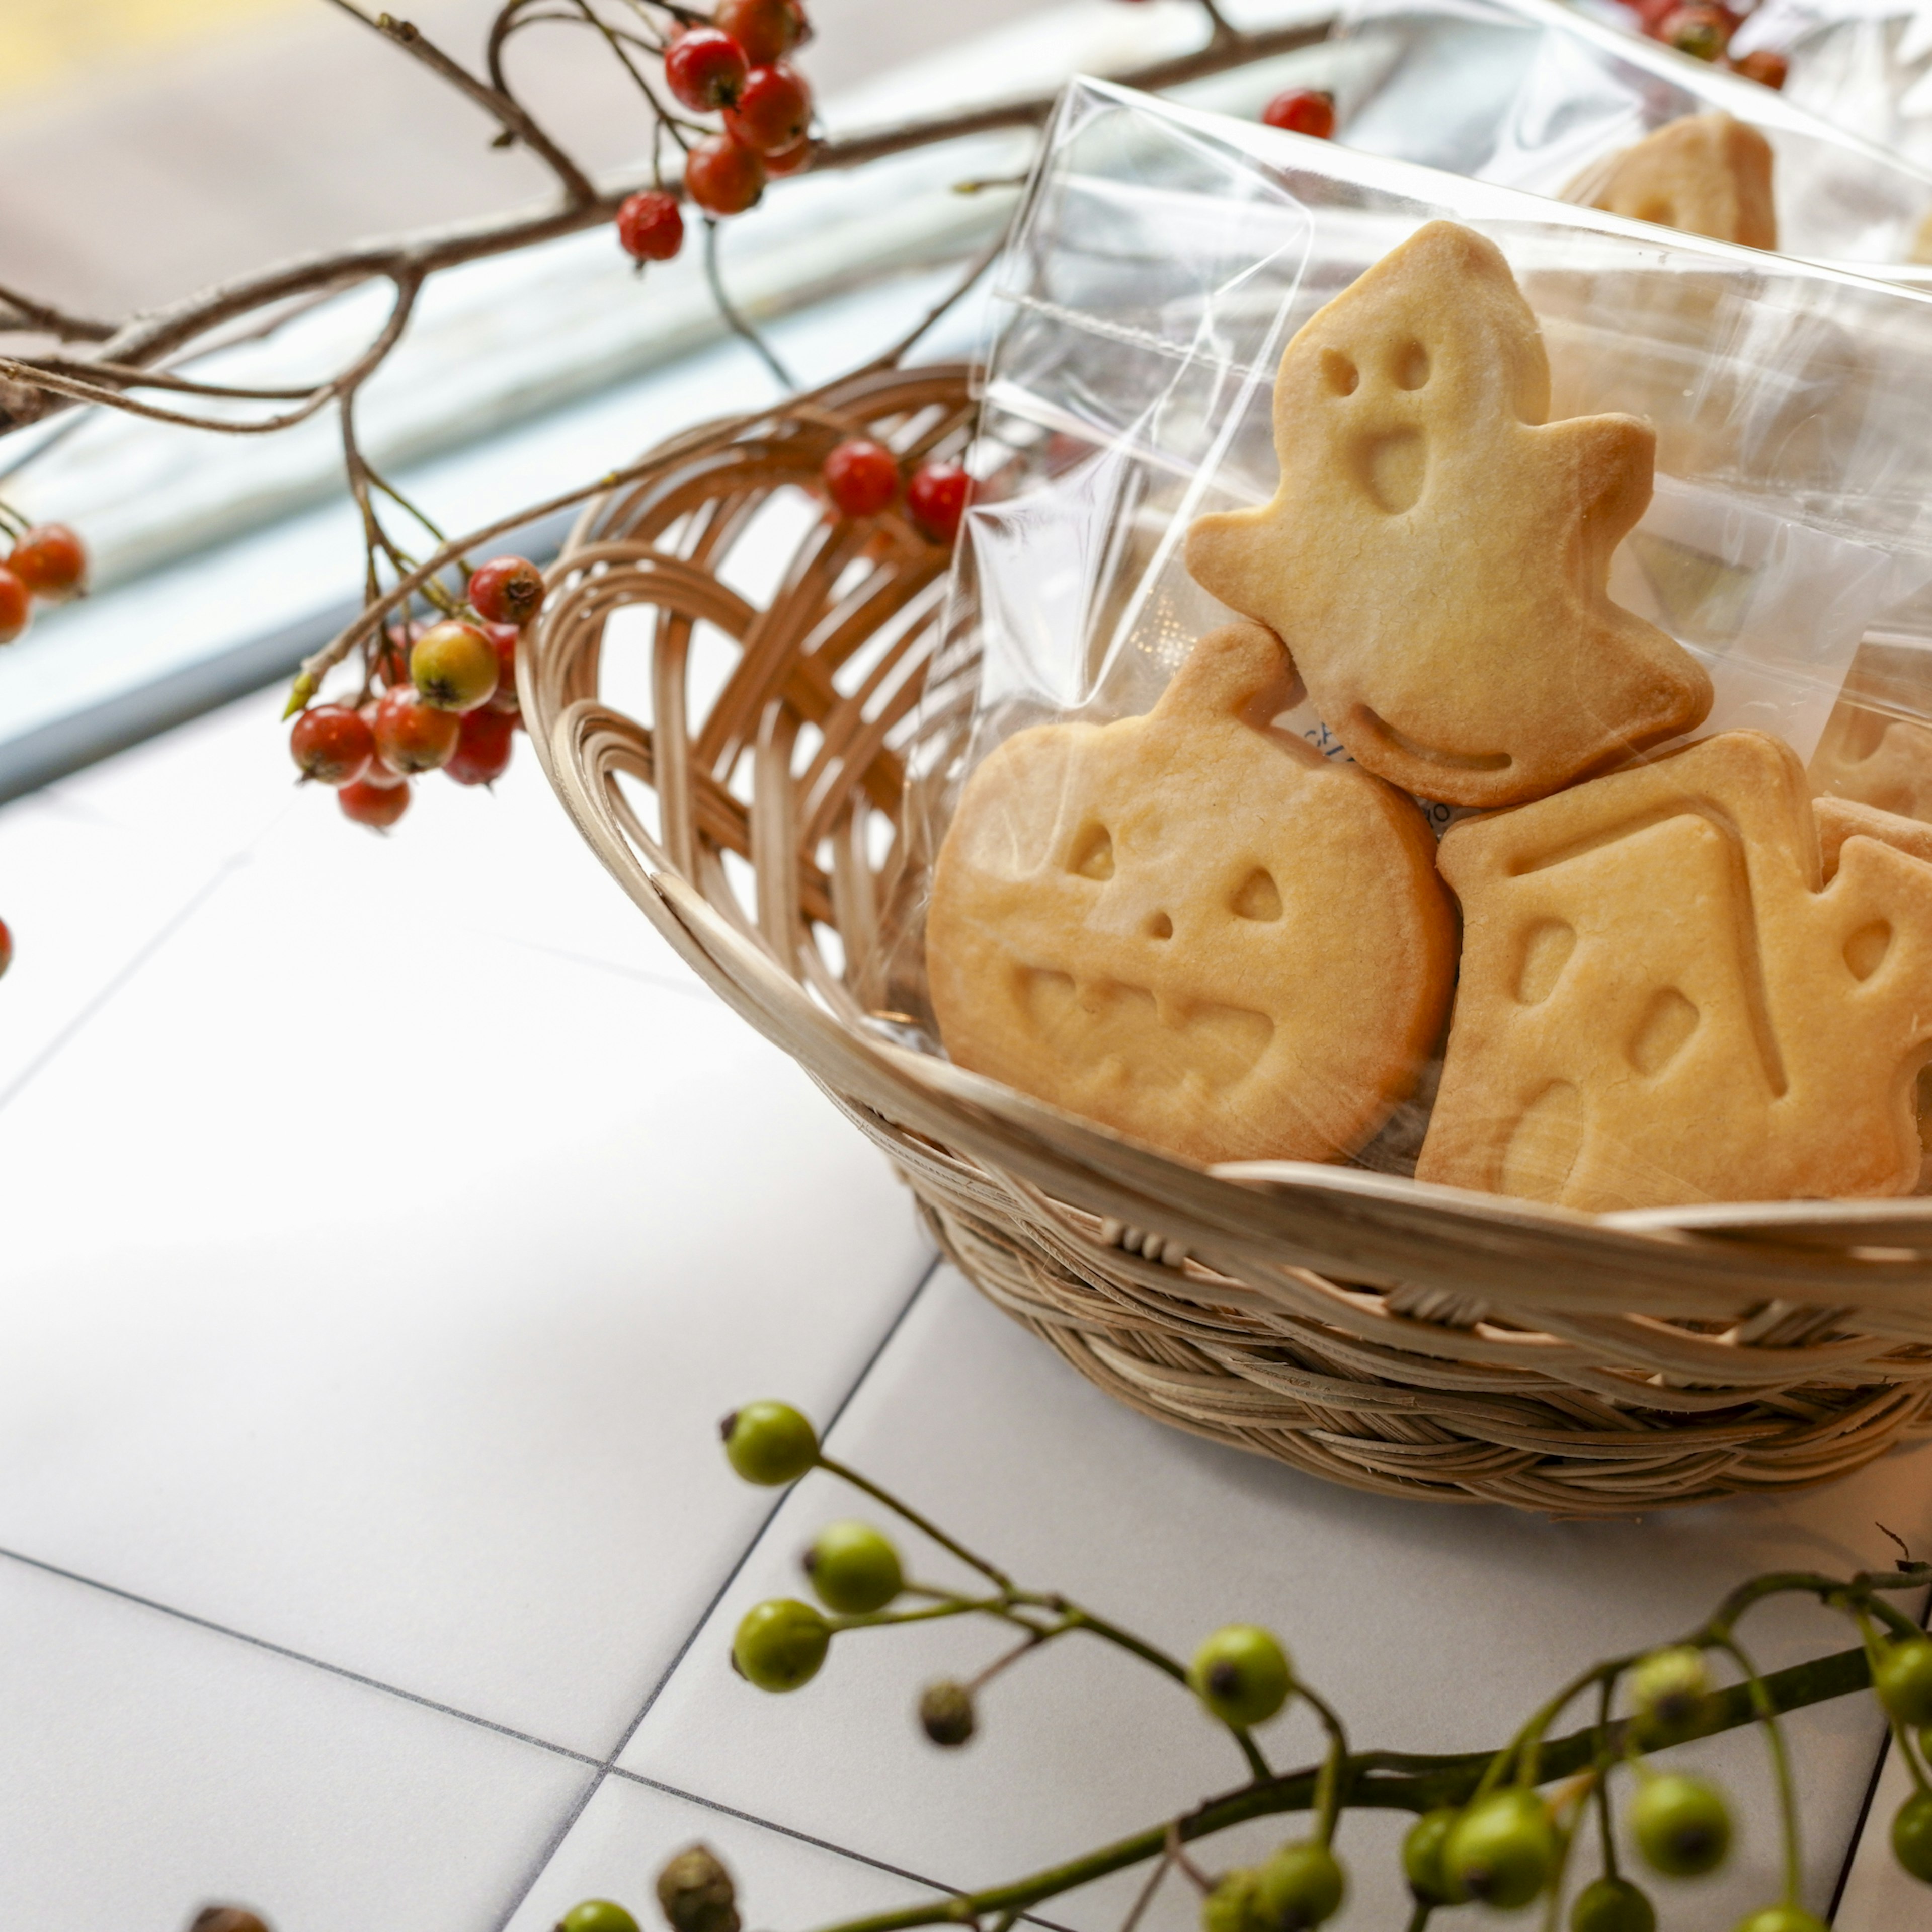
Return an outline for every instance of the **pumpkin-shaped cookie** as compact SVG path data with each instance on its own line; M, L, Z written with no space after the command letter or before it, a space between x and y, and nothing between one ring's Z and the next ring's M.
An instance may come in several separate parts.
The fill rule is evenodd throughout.
M931 998L945 1046L956 1062L1158 1148L1204 1163L1244 1158L1328 1159L1360 1144L1408 1091L1442 1030L1454 968L1454 926L1426 823L1412 802L1354 766L1328 760L1300 739L1268 725L1287 699L1292 676L1279 642L1260 627L1240 624L1202 638L1150 714L1106 724L1058 723L1018 733L986 758L968 779L935 866L926 936Z
M1612 553L1646 508L1652 490L1654 432L1634 418L1612 414L1547 422L1550 369L1535 320L1495 244L1467 229L1442 220L1424 226L1308 320L1285 351L1275 391L1274 425L1281 484L1268 505L1200 518L1186 539L1186 567L1204 589L1282 638L1319 715L1360 764L1418 796L1472 806L1521 802L1699 723L1712 701L1708 677L1674 640L1611 601L1606 586Z

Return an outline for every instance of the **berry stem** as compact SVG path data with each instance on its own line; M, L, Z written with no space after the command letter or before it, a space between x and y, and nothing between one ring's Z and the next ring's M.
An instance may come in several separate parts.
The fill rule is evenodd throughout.
M994 1584L1007 1598L1014 1596L1016 1588L1010 1576L977 1556L875 1482L839 1461L822 1453L817 1458L817 1466L862 1490Z
M1044 1900L1162 1854L1171 1830L1190 1844L1260 1817L1310 1811L1317 1808L1320 1768L1309 1768L1254 1782L1206 1802L1193 1811L1028 1876L975 1892L841 1923L826 1932L901 1932L923 1924L968 1924L996 1913L1024 1912ZM1436 1757L1374 1751L1352 1755L1342 1767L1340 1780L1349 1806L1420 1813L1468 1802L1497 1757L1515 1754L1514 1745L1502 1750ZM1774 1712L1785 1712L1868 1689L1871 1681L1864 1650L1856 1647L1781 1670L1750 1684L1738 1684L1713 1694L1691 1736L1714 1736L1761 1720L1759 1695ZM1543 1745L1544 1768L1553 1778L1589 1770L1600 1754L1599 1726L1594 1724ZM1629 1724L1624 1720L1612 1725L1611 1748L1619 1750Z
M1607 1676L1600 1684L1598 1720L1594 1734L1598 1741L1598 1767L1594 1793L1600 1835L1604 1876L1614 1881L1618 1876L1613 1820L1610 1798L1610 1773L1616 1760L1607 1744L1616 1679Z
M773 378L787 393L796 392L800 386L759 332L735 306L728 293L722 279L718 256L719 222L714 216L704 215L704 264L706 280L721 315L731 332L746 341L764 363Z
M1342 1778L1350 1756L1346 1730L1338 1714L1322 1696L1298 1681L1295 1688L1302 1698L1314 1709L1329 1737L1330 1748L1321 1771L1316 1794L1317 1834L1324 1846L1331 1844L1344 1792Z
M1784 1905L1796 1910L1799 1905L1802 1879L1798 1812L1787 1752L1774 1705L1753 1660L1734 1638L1725 1637L1720 1645L1744 1672L1754 1715L1762 1724L1779 1803L1783 1843Z

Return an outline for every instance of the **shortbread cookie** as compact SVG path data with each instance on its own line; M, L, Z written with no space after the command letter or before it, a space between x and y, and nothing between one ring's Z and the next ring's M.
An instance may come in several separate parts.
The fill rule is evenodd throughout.
M1913 264L1932 265L1932 211L1929 211L1918 225L1907 260Z
M1202 518L1186 540L1187 568L1214 596L1274 628L1286 644L1318 712L1361 765L1420 796L1470 806L1515 803L1538 796L1628 753L1694 727L1710 709L1711 684L1696 662L1666 634L1611 602L1606 587L1611 554L1649 502L1654 437L1645 422L1610 415L1546 423L1549 369L1536 322L1496 246L1468 230L1439 220L1424 227L1310 319L1288 345L1274 392L1274 435L1282 480L1268 506Z
M1564 198L1614 214L1699 236L1768 250L1778 248L1772 185L1773 157L1769 142L1756 129L1720 110L1670 122L1637 142L1593 167L1566 190Z
M1932 868L1924 828L1864 807L1810 802L1802 766L1780 740L1736 730L1517 810L1452 826L1441 845L1441 868L1461 900L1466 925L1461 973L1441 1089L1417 1171L1420 1178L1604 1210L1703 1201L1894 1195L1912 1190L1921 1171L1914 1086L1932 1040Z
M1932 717L1932 650L1862 645L1808 767L1814 790L1816 794L1854 800L1912 819L1932 820L1932 725L1918 721Z
M944 1042L956 1062L1160 1148L1203 1163L1243 1158L1327 1159L1360 1145L1408 1091L1440 1035L1454 969L1454 916L1433 867L1433 838L1412 802L1352 766L1327 760L1299 738L1268 726L1289 694L1292 673L1277 642L1258 627L1239 624L1202 638L1150 714L1106 724L1053 724L1017 734L970 776L935 866L926 939L930 993Z

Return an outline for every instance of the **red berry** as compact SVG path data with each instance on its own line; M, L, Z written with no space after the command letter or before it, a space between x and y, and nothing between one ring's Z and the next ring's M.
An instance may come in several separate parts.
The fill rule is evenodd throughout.
M411 788L406 781L389 786L376 785L364 782L345 786L337 793L341 811L351 821L384 831L399 820L410 806Z
M1756 49L1730 62L1734 72L1774 90L1782 89L1788 76L1788 63L1784 56L1769 49Z
M1634 4L1643 32L1653 38L1657 38L1664 20L1682 3L1682 0L1634 0Z
M685 185L692 200L710 214L725 216L741 212L756 204L762 194L766 172L760 156L726 134L707 137L694 145L686 159Z
M488 623L483 628L496 650L499 661L499 676L496 689L488 704L490 710L519 718L520 704L515 680L516 654L520 634L518 627L509 624Z
M790 152L806 139L812 103L808 84L791 68L781 64L756 67L751 70L734 105L724 110L724 130L740 144L764 155Z
M624 250L639 261L670 260L679 253L684 238L684 222L676 198L664 190L652 190L632 194L621 205L615 220L618 238Z
M87 556L84 544L72 530L58 524L30 528L16 542L5 564L37 596L49 602L64 601L81 590L86 573Z
M11 569L0 565L0 645L11 642L26 630L31 617L32 601L28 587Z
M1658 38L1677 50L1699 60L1714 62L1723 56L1735 23L1723 10L1714 5L1691 4L1677 7L1663 20L1658 30Z
M714 24L737 41L752 64L762 65L776 62L811 35L809 28L800 0L718 0L713 13Z
M682 105L694 112L708 112L729 105L745 83L749 65L745 50L733 36L714 27L700 26L682 33L667 51L664 62L666 80L671 92Z
M407 782L404 776L384 761L379 748L372 757L358 782L387 788ZM360 706L358 714L370 728L373 742L375 724L380 706L378 700L371 699Z
M853 438L838 444L827 455L822 466L821 476L832 502L842 514L852 518L873 515L884 509L898 494L899 480L898 463L888 448L871 439Z
M416 643L410 652L410 672L416 690L426 704L452 712L466 712L488 701L496 688L500 661L495 646L478 625L453 619L431 626Z
M516 720L512 715L485 708L464 716L456 750L443 768L446 775L458 783L468 786L490 784L501 776L510 762Z
M526 624L541 606L546 592L542 574L533 564L520 557L506 556L489 560L472 575L468 586L469 601L487 623Z
M1336 123L1334 96L1324 90L1294 89L1278 94L1267 104L1261 117L1264 124L1319 139L1332 138Z
M914 474L905 488L907 506L914 522L927 537L934 542L950 544L956 538L964 512L973 495L972 479L963 466L951 462L933 462L922 465Z
M3 976L12 963L14 955L14 946L11 932L4 921L0 921L0 976Z
M370 723L356 710L341 704L326 704L305 711L296 719L290 736L291 754L306 778L334 788L352 784L362 778L375 754L374 737Z
M768 177L786 176L799 172L808 166L818 145L808 136L789 148L763 157Z
M412 686L401 684L388 691L378 704L374 734L378 754L392 770L406 776L442 767L454 752L460 728L460 718L456 712L434 707L423 700Z

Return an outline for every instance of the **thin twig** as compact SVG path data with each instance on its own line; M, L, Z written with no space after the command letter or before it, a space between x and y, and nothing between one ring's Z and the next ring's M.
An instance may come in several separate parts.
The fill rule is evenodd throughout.
M130 317L102 339L106 358L124 365L153 366L228 322L277 303L380 278L424 278L471 262L504 255L608 222L630 193L654 182L650 172L617 182L562 206L515 211L409 235L316 253L218 284L159 309ZM863 166L875 160L980 134L1041 125L1052 112L1058 90L986 106L934 116L817 145L802 174ZM1121 72L1123 83L1154 92L1311 44L1326 35L1327 22L1235 34L1190 54ZM0 434L40 420L75 402L94 402L143 414L130 400L112 396L74 397L58 392L39 398L33 408L0 408ZM512 123L529 117L508 93L456 70L446 76L496 112L500 104ZM377 32L377 23L346 0L331 2ZM34 358L17 358L18 381L32 384ZM384 35L425 60L427 42L399 40Z
M550 167L572 207L584 207L597 201L597 190L590 178L506 88L490 86L446 53L411 22L397 20L386 13L373 18L350 0L329 0L331 4L406 51L490 113L503 130L511 134Z
M71 314L50 304L22 294L9 287L0 286L0 302L15 312L12 316L0 313L0 330L52 334L63 340L105 340L114 334L115 325Z
M704 266L708 285L721 315L729 328L753 349L784 392L795 392L800 386L758 331L736 309L724 285L718 259L719 225L715 217L704 217Z

